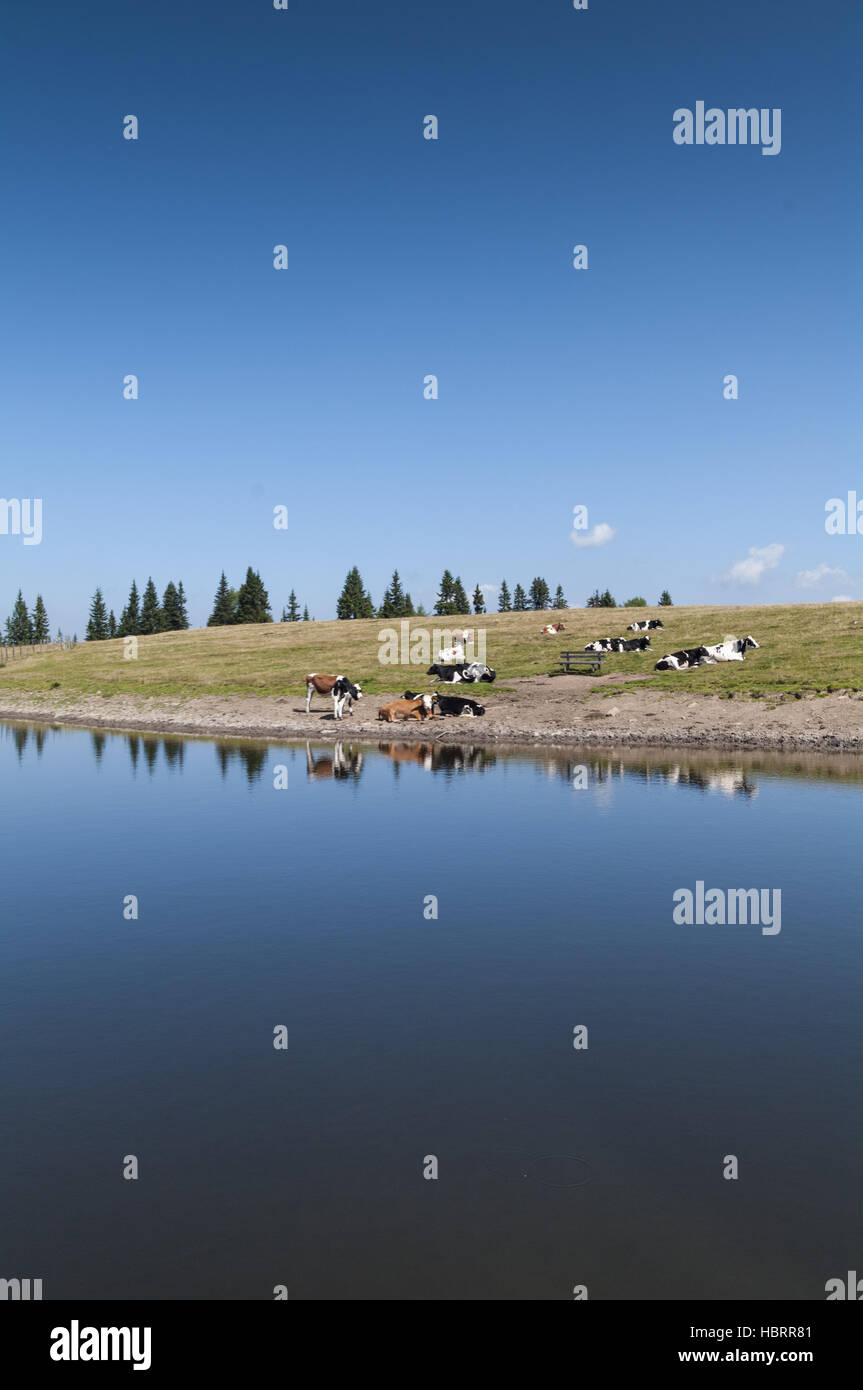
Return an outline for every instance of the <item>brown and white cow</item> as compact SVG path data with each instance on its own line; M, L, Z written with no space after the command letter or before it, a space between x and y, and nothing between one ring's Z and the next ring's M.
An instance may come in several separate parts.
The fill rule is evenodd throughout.
M433 696L426 694L410 699L402 699L393 701L381 707L378 712L378 719L387 722L396 722L398 718L424 720L432 716L432 708Z
M362 697L361 686L352 684L346 676L315 673L311 673L306 677L307 689L306 713L310 713L310 703L313 694L331 695L333 699L334 717L339 720L343 715L344 707L347 702L348 713L352 713L352 702Z
M559 622L555 624L550 624L542 627L540 630L541 635L553 635L557 633L562 632L565 628L563 623Z

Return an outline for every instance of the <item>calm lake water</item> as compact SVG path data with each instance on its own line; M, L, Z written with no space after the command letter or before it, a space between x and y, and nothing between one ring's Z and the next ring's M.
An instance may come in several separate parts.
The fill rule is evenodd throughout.
M863 763L665 753L340 746L226 744L0 725L3 891L0 965L2 1277L42 1278L45 1298L271 1299L278 1284L294 1299L569 1299L584 1284L591 1299L823 1299L825 1281L861 1268L861 839ZM677 925L672 918L674 892L711 886L781 889L781 932L767 936L758 925ZM138 920L123 918L127 895L138 896ZM288 1028L288 1050L272 1046L277 1026ZM128 1155L138 1159L138 1180L122 1177ZM572 1047L577 1026L587 1026L588 1048ZM437 1181L422 1176L429 1155L438 1159ZM737 1180L722 1177L730 1155L739 1163ZM287 768L287 789L275 790L276 767Z

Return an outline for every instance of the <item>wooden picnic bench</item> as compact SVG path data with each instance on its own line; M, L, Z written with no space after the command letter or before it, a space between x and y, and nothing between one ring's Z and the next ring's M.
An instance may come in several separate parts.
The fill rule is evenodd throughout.
M606 652L581 651L563 651L559 653L561 671L570 673L580 670L601 670L602 661L610 654Z

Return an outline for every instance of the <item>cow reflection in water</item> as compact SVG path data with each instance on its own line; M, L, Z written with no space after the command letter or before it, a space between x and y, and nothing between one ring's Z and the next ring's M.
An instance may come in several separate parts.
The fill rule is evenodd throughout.
M339 741L334 744L332 750L313 752L311 745L307 740L306 746L307 764L307 775L312 781L360 779L364 758L362 751L357 751L349 744L345 750L345 745Z
M611 793L613 782L629 778L684 787L692 787L710 794L732 797L755 798L759 790L757 779L748 769L741 767L708 767L670 762L656 762L631 759L626 761L613 757L584 756L584 761L579 761L558 754L548 756L544 764L547 777L572 782L577 774L582 774L577 786L584 788L589 787Z
M741 796L752 798L758 794L758 785L750 780L745 769L737 768L705 770L693 767L681 767L676 765L667 769L665 780L676 784L693 786L709 793L718 794L728 797Z
M379 751L392 760L396 765L403 764L414 764L435 772L485 771L496 763L496 756L486 748L466 745L448 745L421 743L378 743Z

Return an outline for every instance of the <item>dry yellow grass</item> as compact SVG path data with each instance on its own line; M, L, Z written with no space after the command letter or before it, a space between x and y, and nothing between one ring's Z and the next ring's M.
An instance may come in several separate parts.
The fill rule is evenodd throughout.
M737 696L760 691L794 694L844 688L863 689L863 603L725 607L677 607L662 609L571 609L560 612L491 614L475 618L410 620L410 631L443 629L448 626L485 628L488 663L498 671L498 680L554 671L560 649L579 649L596 637L621 635L630 621L661 616L665 630L653 633L650 653L610 656L603 671L643 675L651 685L676 690L693 688ZM335 621L208 628L139 639L138 660L125 660L123 640L80 644L73 650L42 653L0 667L0 694L7 702L14 692L55 690L71 697L77 694L200 695L272 695L301 693L307 671L344 672L373 694L426 686L425 664L381 664L379 633L395 624L381 620ZM743 661L678 673L654 673L652 664L665 652L702 643L714 644L729 635L753 635L761 645ZM566 631L556 636L539 635L542 623L563 620ZM494 695L494 687L484 687L484 698ZM591 689L591 676L584 676L585 689Z

